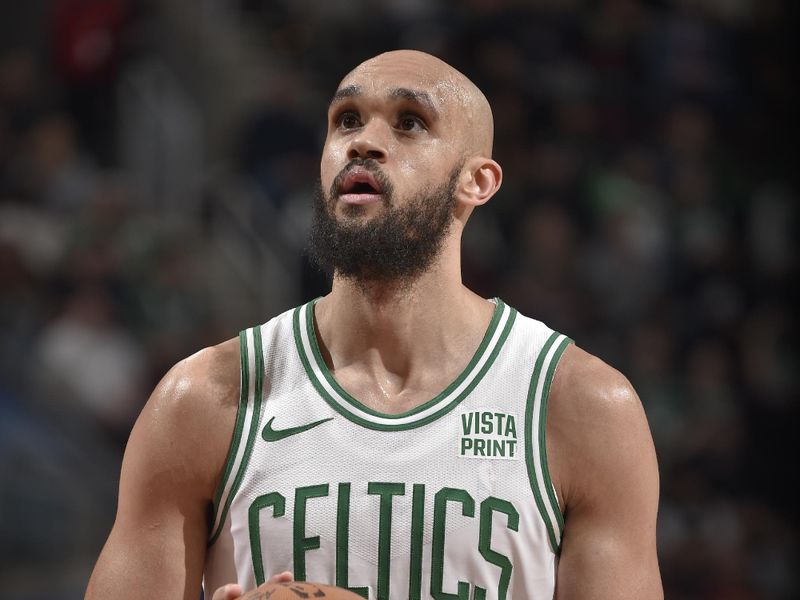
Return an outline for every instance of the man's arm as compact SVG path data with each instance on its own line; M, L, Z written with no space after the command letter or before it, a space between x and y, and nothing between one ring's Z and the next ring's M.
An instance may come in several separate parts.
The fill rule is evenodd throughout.
M656 519L659 491L659 478L654 446L642 405L631 385L621 374L598 359L575 347L570 347L565 353L553 383L547 425L547 448L551 471L566 519L556 583L556 599L561 600L647 600L664 598L656 553Z
M86 600L113 598L129 599L176 598L195 600L199 597L207 542L210 503L223 468L235 421L239 384L238 344L233 340L202 351L175 366L156 387L132 430L122 465L118 508L114 526L92 574L86 594Z

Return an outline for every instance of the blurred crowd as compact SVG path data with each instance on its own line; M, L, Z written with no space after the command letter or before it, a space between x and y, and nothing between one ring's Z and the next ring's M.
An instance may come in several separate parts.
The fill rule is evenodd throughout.
M153 385L175 361L324 291L327 283L303 258L324 129L326 104L339 79L356 63L383 50L409 46L434 53L468 74L486 93L496 113L496 157L506 170L499 196L473 216L465 238L464 275L467 284L553 326L628 375L642 398L656 442L661 472L659 555L668 599L795 598L798 592L793 456L797 402L795 291L797 204L794 121L797 105L788 0L604 0L595 2L530 0L219 1L33 0L0 9L0 521L0 583L17 598L78 598L113 519L119 463L129 429Z

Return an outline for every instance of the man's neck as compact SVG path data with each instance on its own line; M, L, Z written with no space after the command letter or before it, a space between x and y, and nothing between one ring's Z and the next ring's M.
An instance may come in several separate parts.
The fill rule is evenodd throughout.
M388 284L368 283L335 278L332 292L317 303L315 313L319 341L328 365L341 384L363 402L388 411L399 412L431 398L456 377L469 361L482 339L493 312L493 306L463 286L458 275L449 277L442 272L430 271L411 283ZM378 399L392 406L376 406Z

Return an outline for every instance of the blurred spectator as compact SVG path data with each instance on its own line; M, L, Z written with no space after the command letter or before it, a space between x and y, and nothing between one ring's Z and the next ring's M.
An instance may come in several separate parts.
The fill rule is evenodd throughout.
M57 0L51 3L51 44L52 58L56 73L64 85L64 99L78 125L81 141L95 156L100 163L106 165L114 164L115 150L115 84L124 55L124 35L132 10L132 2L128 0Z
M42 396L63 405L60 411L88 411L117 439L124 440L141 405L141 400L147 392L143 389L145 360L143 352L133 338L115 322L113 305L106 291L97 286L85 285L77 288L67 299L62 315L44 330L40 340L35 364Z
M81 152L77 144L73 121L66 115L52 114L40 118L26 135L24 151L16 174L20 179L28 195L57 213L73 213L81 208L92 196L97 175L91 159Z

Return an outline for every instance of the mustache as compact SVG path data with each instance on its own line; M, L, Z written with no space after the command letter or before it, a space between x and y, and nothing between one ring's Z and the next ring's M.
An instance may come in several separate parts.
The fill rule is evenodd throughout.
M349 161L341 171L337 174L332 183L329 192L329 198L333 199L339 197L339 192L346 177L354 168L358 167L371 173L380 186L385 198L392 198L393 187L388 177L381 169L378 163L374 159L357 157Z

